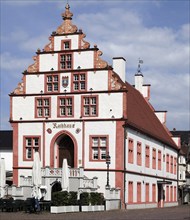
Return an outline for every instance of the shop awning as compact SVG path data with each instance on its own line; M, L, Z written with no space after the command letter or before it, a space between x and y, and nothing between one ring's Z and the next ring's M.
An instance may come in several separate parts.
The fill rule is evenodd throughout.
M169 185L173 183L170 181L164 180L160 180L156 182L158 183L156 184L168 184Z

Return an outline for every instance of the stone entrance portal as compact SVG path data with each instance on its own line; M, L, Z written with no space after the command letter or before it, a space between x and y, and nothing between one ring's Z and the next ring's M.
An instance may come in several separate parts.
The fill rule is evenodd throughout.
M58 164L59 162L59 167L62 167L63 158L64 160L66 157L69 166L72 168L74 167L74 144L71 138L67 135L62 135L59 139L57 143L59 150L59 159Z

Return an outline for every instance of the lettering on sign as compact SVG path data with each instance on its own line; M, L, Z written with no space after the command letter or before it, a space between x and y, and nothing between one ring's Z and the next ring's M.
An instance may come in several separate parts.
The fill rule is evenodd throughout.
M74 128L75 126L75 124L71 124L59 123L53 123L53 129L66 128Z

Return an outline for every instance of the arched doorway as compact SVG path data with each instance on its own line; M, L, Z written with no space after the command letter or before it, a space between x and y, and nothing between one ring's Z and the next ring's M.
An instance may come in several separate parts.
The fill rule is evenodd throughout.
M55 192L57 192L62 190L61 183L56 180L57 181L53 182L51 190L51 197L52 199L52 194Z
M77 167L77 163L78 147L77 142L74 136L69 132L65 130L61 130L63 131L60 131L52 138L50 146L50 167L61 168L63 159L66 158L68 161L68 165L73 168L76 167Z
M69 166L73 168L74 166L74 144L72 140L68 135L64 134L65 135L61 135L58 139L57 142L58 148L58 152L59 156L58 165L60 167L62 167L63 158L64 160L66 157Z

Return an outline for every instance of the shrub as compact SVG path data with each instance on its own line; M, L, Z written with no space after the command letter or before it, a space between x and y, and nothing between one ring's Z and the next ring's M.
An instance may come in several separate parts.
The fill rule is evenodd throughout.
M98 205L104 205L104 197L102 193L95 192L87 193L89 192L84 192L80 194L80 199L78 203L77 198L77 192L70 192L64 191L60 191L58 192L54 192L52 196L52 205L55 206L64 206L73 205L77 205L80 203L81 206Z
M78 205L77 194L77 192L69 192L68 201L68 205Z
M78 204L77 197L77 192L70 192L64 191L60 191L58 192L54 192L52 196L52 205L57 206L61 206L76 205Z
M66 191L61 191L57 192L54 192L52 196L52 204L56 206L64 206L68 205L68 196L69 198L68 194L70 194Z
M91 205L103 205L104 203L104 197L102 193L95 192L91 192L90 195L90 201Z
M80 205L84 205L88 206L90 203L90 197L88 192L84 192L80 194Z

